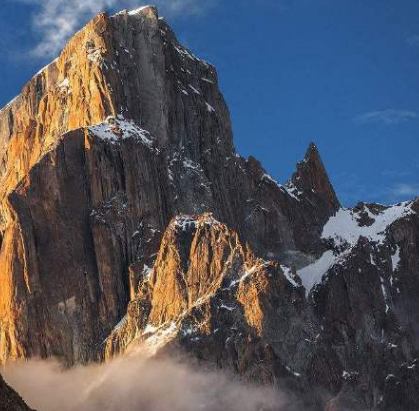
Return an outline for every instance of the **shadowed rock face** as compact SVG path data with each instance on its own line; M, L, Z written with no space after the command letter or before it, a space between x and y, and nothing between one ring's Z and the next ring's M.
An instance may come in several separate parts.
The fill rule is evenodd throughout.
M361 203L351 210L341 208L315 144L311 144L303 161L297 164L296 172L283 187L271 178L255 158L243 159L234 150L229 113L218 87L216 70L178 43L172 31L151 6L132 13L100 14L71 39L58 59L35 76L24 88L21 95L0 112L0 225L2 241L0 255L0 361L20 358L57 356L69 365L116 357L140 343L153 354L181 347L204 364L231 369L251 380L285 386L299 395L314 409L340 410L347 409L417 410L419 398L414 389L418 381L419 267L418 201L389 207Z
M304 193L305 199L310 201L318 214L313 215L313 224L318 224L321 229L332 214L333 214L341 207L339 201L331 184L317 148L314 143L311 143L306 153L304 160L298 163L296 171L290 180L287 184L287 188L298 194L298 192Z
M213 364L224 369L230 369L249 379L263 383L279 384L297 393L307 405L316 409L339 410L377 409L392 410L414 410L418 403L417 395L412 391L418 379L417 360L417 299L409 293L418 288L415 271L402 267L412 259L404 255L403 240L415 248L418 222L414 203L377 210L373 205L364 205L362 210L340 210L334 218L340 220L342 212L348 212L356 222L364 210L378 219L384 215L389 224L380 240L374 237L375 224L371 224L370 240L361 236L351 244L340 243L337 238L319 260L301 270L258 258L241 241L235 232L209 215L176 217L166 229L154 267L147 269L127 310L127 314L107 339L102 355L107 360L140 345L152 355L179 347L193 355L204 365ZM323 269L322 276L311 290L304 287L306 270L316 276L316 265L330 252L334 260ZM399 283L410 283L406 290L399 288ZM392 212L394 221L389 221ZM407 315L406 306L411 310Z
M1 375L0 376L0 409L3 411L32 411L24 402L18 394L6 384Z
M1 143L3 147L3 169L0 174L3 199L0 206L3 243L0 255L2 294L0 305L0 355L2 359L54 355L64 358L68 363L90 361L96 357L99 346L124 313L145 265L151 266L158 251L162 235L172 217L178 213L197 214L209 211L246 239L258 254L303 264L322 249L318 239L319 223L312 224L316 209L303 199L299 199L271 179L255 159L244 160L234 152L228 110L218 89L216 70L181 46L166 23L157 17L155 8L147 8L135 14L123 13L110 17L105 14L98 15L70 41L58 59L34 77L24 88L22 95L0 112ZM316 220L325 220L325 210Z

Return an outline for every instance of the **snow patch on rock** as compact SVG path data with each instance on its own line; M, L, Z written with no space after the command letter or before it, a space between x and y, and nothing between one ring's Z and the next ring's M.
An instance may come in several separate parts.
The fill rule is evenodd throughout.
M396 221L404 217L415 214L411 207L413 202L404 202L395 205L372 210L371 206L365 205L363 212L367 213L372 222L369 226L365 225L360 225L361 217L360 212L353 209L342 208L333 216L329 220L323 228L322 237L325 240L333 240L335 246L340 247L344 247L344 251L338 252L330 250L326 251L318 260L297 271L300 277L308 295L315 285L321 282L324 276L337 262L341 261L350 254L351 250L358 242L361 237L365 237L371 242L378 244L383 244L386 239L388 227ZM393 272L400 263L400 247L397 247L395 254L391 256ZM384 298L387 304L387 294L385 288L384 280L380 279ZM371 264L376 265L371 257ZM388 311L388 305L386 309Z
M149 5L146 5L130 11L127 13L130 15L135 15L139 14L146 9L153 7L154 6Z
M219 221L215 219L211 213L207 213L200 216L188 215L184 214L176 216L172 223L174 227L185 231L191 228L195 228L201 225L209 225L207 226L222 225Z
M122 139L134 138L139 141L144 145L152 149L154 140L149 132L141 128L131 121L120 118L108 117L107 121L93 126L88 127L88 130L97 137L112 143L118 143Z
M401 260L401 256L400 253L401 251L400 246L397 246L396 251L391 257L392 263L392 268L393 272L396 270L399 265Z
M397 220L414 213L411 207L413 202L405 202L388 207L374 215L369 209L367 214L375 221L369 226L359 226L360 215L352 209L342 208L333 216L329 220L323 228L322 239L333 239L336 245L343 245L348 244L352 246L356 244L361 236L379 244L383 243L386 237L386 231L389 226Z
M316 261L309 265L301 269L297 272L300 278L301 278L302 284L305 288L307 296L317 283L321 282L323 277L327 272L337 261L339 257L335 255L332 250L328 250Z
M146 327L152 335L145 339L139 348L143 354L144 353L149 356L154 356L158 352L160 348L166 345L175 338L179 330L179 329L175 321L170 323L162 325L161 327L156 328L152 326Z
M280 266L286 278L293 286L297 288L300 286L297 282L295 277L296 277L295 275L290 268L282 265Z

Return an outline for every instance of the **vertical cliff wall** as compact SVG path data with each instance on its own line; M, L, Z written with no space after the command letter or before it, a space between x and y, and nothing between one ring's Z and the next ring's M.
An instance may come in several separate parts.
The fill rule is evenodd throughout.
M140 344L154 353L181 347L203 363L232 370L244 377L270 384L285 384L299 395L321 393L305 400L315 409L354 409L417 410L419 397L413 392L418 380L418 227L418 200L392 206L361 203L351 209L342 209L315 144L311 144L290 180L283 186L271 178L255 158L243 159L234 150L229 112L219 90L216 69L181 45L155 8L149 6L130 12L98 15L69 41L58 59L35 75L17 98L0 111L0 360L56 356L68 365L113 358Z
M198 214L209 211L236 231L251 244L257 254L277 258L303 265L323 249L318 239L321 226L338 206L337 199L318 194L326 206L319 212L306 200L297 196L271 179L255 159L243 160L234 150L228 109L218 88L216 71L211 65L199 59L177 42L173 32L152 6L132 12L121 12L114 16L100 14L72 38L57 60L42 70L25 86L20 96L0 112L1 200L0 206L2 241L1 254L0 351L2 359L58 355L69 362L94 360L101 343L124 314L129 300L146 267L153 264L164 231L172 217L179 213ZM314 170L324 181L328 181L324 168ZM307 180L308 187L318 181Z

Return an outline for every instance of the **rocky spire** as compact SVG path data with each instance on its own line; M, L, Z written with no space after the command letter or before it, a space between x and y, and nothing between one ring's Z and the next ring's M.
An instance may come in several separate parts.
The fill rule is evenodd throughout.
M326 219L335 213L341 206L333 187L329 179L328 175L317 148L314 142L311 142L308 148L304 159L297 164L296 169L290 180L286 185L290 189L295 189L299 192L303 192L306 197L312 202L317 210L323 210Z

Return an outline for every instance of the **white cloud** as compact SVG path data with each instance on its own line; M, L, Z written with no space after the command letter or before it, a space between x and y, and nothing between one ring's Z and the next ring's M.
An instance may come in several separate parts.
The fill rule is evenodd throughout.
M419 35L414 35L406 39L406 41L409 45L414 46L419 46Z
M406 110L390 109L385 110L381 110L373 111L358 115L354 119L355 122L360 124L375 123L381 123L387 125L393 125L407 122L418 118L418 113L411 111Z
M32 53L35 56L43 58L57 56L67 40L91 18L96 14L102 11L118 11L126 8L133 9L145 4L140 0L15 0L35 7L33 17L33 28L40 40ZM188 15L202 13L214 0L156 0L152 3L158 6L163 15L172 16L182 14Z
M403 183L398 183L390 190L391 194L397 196L419 196L419 184Z

